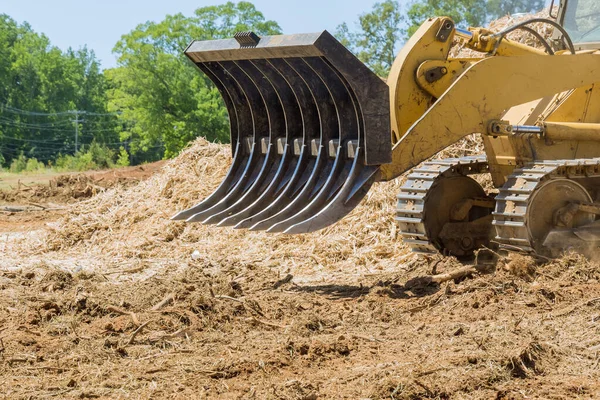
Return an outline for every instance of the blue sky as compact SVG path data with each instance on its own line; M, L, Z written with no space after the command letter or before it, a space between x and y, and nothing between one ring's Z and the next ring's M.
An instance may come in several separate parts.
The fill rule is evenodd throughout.
M138 24L148 21L160 21L168 14L182 13L190 16L196 8L227 2L216 0L83 0L1 0L0 13L7 14L20 23L26 21L30 23L35 31L45 33L53 44L64 50L69 47L76 49L86 45L95 51L104 68L115 67L116 61L111 50L122 34L129 32ZM264 14L265 18L277 21L285 33L315 32L325 29L332 31L342 22L347 22L352 26L360 14L369 11L377 0L304 0L300 1L255 0L251 2Z

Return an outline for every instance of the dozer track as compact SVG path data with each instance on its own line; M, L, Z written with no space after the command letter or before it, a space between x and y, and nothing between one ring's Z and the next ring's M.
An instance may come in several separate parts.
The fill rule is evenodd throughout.
M543 229L553 230L555 226L556 212L568 202L579 203L592 202L592 195L597 195L600 188L600 158L580 159L532 162L514 171L496 197L496 204L493 223L496 231L495 241L508 250L515 250L533 254L556 256L555 249L545 248L544 243L549 232ZM593 214L580 213L570 228L566 226L565 231L594 221ZM553 186L558 190L551 190Z
M400 233L405 243L409 244L414 252L432 254L440 252L445 253L445 249L439 238L439 230L432 226L437 218L436 212L439 211L439 203L444 203L445 199L431 199L437 186L453 178L467 177L471 175L489 172L488 165L485 155L458 158L435 160L421 164L409 174L397 197L397 203L396 220L400 228ZM483 189L481 189L482 195L484 195Z

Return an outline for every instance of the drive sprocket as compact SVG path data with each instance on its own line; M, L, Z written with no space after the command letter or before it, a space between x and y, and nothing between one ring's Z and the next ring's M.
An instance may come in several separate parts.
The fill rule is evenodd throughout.
M488 173L488 166L484 156L436 160L421 164L411 172L397 197L398 199L396 217L404 241L410 245L415 252L428 253L440 252L460 257L470 256L476 249L489 244L491 230L491 215L493 200L487 196L483 187L468 175Z
M496 231L495 240L508 250L517 250L546 257L556 257L563 251L572 248L580 252L584 249L593 248L593 244L577 245L577 230L593 223L596 218L594 214L578 211L572 213L567 222L558 220L562 211L571 205L592 203L592 194L600 189L600 159L582 159L578 160L562 160L535 162L515 170L508 178L496 199L493 224ZM562 233L565 239L563 243L554 239L551 245L546 241L550 233ZM571 237L576 242L570 242Z

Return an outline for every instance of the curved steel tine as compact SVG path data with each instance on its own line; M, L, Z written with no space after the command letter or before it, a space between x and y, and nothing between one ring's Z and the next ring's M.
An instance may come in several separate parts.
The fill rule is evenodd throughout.
M315 231L326 227L342 218L352 211L365 196L376 179L379 168L378 166L365 166L363 161L364 157L364 150L359 147L356 151L356 157L350 174L343 187L327 205L316 214L303 221L289 227L284 232L289 234L306 233Z
M268 161L266 154L262 154L260 150L260 137L268 137L269 127L269 122L266 105L262 95L254 83L236 62L228 61L219 63L236 83L238 87L245 95L248 100L252 117L253 144L250 151L249 161L241 178L230 191L211 207L200 212L187 219L187 222L192 222L203 221L210 216L220 212L226 209L236 202L252 185L256 179L260 175Z
M378 176L379 164L390 162L392 149L389 137L389 90L385 84L326 31L314 34L260 37L260 45L250 46L239 37L214 41L195 41L186 50L185 55L203 70L221 92L230 116L233 162L223 182L207 199L178 214L173 218L236 226L236 228L267 229L272 232L286 231L290 233L313 231L334 222L355 206Z
M265 102L269 125L269 136L261 146L267 146L263 167L254 179L248 181L250 186L235 202L225 209L208 216L203 222L207 224L218 223L242 211L258 199L270 186L273 181L279 181L283 167L282 160L286 158L286 153L278 154L277 147L277 137L287 138L287 131L285 109L281 94L278 90L277 82L272 81L273 77L265 73L256 65L257 61L244 60L236 62L254 84L260 93ZM286 98L286 103L290 102Z
M239 91L236 84L232 81L230 76L224 72L223 68L216 63L207 63L207 65L203 64L199 64L198 66L216 86L223 98L228 111L230 123L230 134L234 150L234 158L231 166L225 178L216 190L206 198L194 206L186 210L181 211L171 218L174 220L184 220L201 211L214 205L230 191L240 179L249 161L248 153L243 150L242 145L242 126L249 125L252 120L248 101L243 93Z
M235 228L248 228L255 224L272 216L280 211L291 202L304 186L313 172L316 159L310 157L307 144L313 139L319 138L320 130L319 112L314 98L307 84L287 62L281 59L273 59L267 61L278 71L288 84L294 95L300 110L300 117L302 121L301 143L296 143L298 148L294 148L294 157L297 161L294 168L289 168L287 173L292 175L283 179L274 192L275 199L261 211L239 222ZM296 139L292 133L291 141Z
M322 59L307 59L306 61L315 72L320 75L328 88L335 103L340 123L337 151L333 166L325 184L306 207L291 217L270 227L269 232L284 232L290 227L307 219L317 213L326 205L328 200L341 185L336 183L347 179L351 170L351 166L354 160L349 160L344 157L342 149L344 144L350 139L359 139L359 118L357 106L349 88L331 66Z
M334 100L322 79L302 58L284 60L303 81L310 92L318 111L318 115L320 126L319 148L310 174L304 185L285 207L273 215L252 225L249 230L263 230L268 229L274 225L289 218L305 207L310 202L313 191L319 190L326 182L335 163L328 157L327 152L323 143L327 143L331 139L339 136L339 120Z
M281 188L277 188L276 195L276 199L265 207L262 211L239 222L235 227L236 229L247 228L252 228L252 230L261 230L260 225L261 221L265 221L279 212L285 207L290 204L291 200L302 190L312 174L316 163L317 158L309 158L309 151L303 148L298 161L294 170L290 170L291 176L286 186ZM267 227L261 229L266 229Z
M284 118L285 137L277 137L273 140L279 141L276 146L283 146L283 154L279 155L279 148L277 152L280 157L279 165L275 174L271 180L266 182L268 186L259 194L257 199L242 210L226 218L219 223L220 226L232 226L245 219L263 210L274 201L278 193L278 188L287 186L297 168L299 157L295 156L291 148L294 138L302 137L303 131L303 120L298 100L289 84L272 65L272 64L265 60L254 60L253 63L267 78L273 86L281 104Z

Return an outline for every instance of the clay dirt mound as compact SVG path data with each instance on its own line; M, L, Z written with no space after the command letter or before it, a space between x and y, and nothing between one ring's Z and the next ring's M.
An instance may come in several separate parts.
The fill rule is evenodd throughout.
M154 163L132 167L119 168L102 171L91 171L83 173L66 173L49 179L47 184L26 184L18 181L16 187L0 190L0 202L9 203L25 203L34 201L43 203L54 202L70 202L92 197L97 194L115 186L131 186L151 176L165 164L164 160Z

